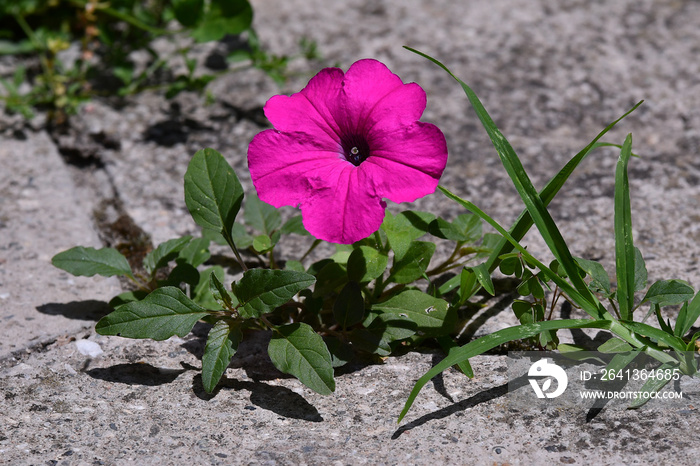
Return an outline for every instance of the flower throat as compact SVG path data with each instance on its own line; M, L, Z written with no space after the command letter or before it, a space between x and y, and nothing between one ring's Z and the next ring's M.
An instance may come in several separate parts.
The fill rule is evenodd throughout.
M358 166L369 157L370 153L369 145L363 136L351 135L343 139L342 144L343 152L346 160L356 166Z

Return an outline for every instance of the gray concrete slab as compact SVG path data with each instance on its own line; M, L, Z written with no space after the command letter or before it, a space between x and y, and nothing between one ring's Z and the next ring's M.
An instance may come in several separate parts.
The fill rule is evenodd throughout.
M53 341L60 335L71 335L94 324L94 317L108 311L104 303L120 290L119 283L114 279L74 277L51 266L51 256L76 245L102 247L93 226L92 213L76 195L73 179L51 140L46 133L40 131L26 140L3 138L0 143L0 273L0 359L8 358L12 353Z
M265 335L250 336L229 369L222 387L212 398L204 394L197 376L203 344L202 332L165 342L135 341L98 336L91 329L107 299L118 291L115 281L69 277L48 265L52 254L74 245L100 245L91 214L103 200L113 201L156 242L196 231L182 200L182 176L193 153L203 147L214 147L226 156L248 188L245 155L248 142L263 127L256 116L266 99L280 91L263 73L253 70L225 76L210 86L217 103L207 108L199 97L185 93L172 102L148 93L118 109L98 100L84 107L65 134L50 140L43 131L24 130L27 140L17 140L6 130L0 145L0 388L0 461L10 464L422 464L431 462L466 464L529 464L547 461L568 464L695 463L700 449L692 434L697 415L696 408L664 410L652 405L640 411L604 411L589 420L583 411L532 413L512 410L504 401L505 364L501 356L483 356L472 361L477 377L470 382L451 370L428 386L401 427L394 423L414 381L439 358L430 353L388 358L384 364L358 366L338 377L336 395L322 398L275 371L265 357ZM639 158L630 163L635 238L647 261L650 279L681 278L699 288L700 146L700 3L695 1L621 0L612 2L550 1L435 2L350 0L346 1L254 1L256 29L272 53L292 54L302 36L316 40L324 61L293 60L295 75L281 92L297 92L319 68L337 63L345 69L358 58L379 58L406 81L417 81L429 94L425 120L437 124L447 136L450 159L442 183L508 225L521 208L493 150L458 85L437 67L400 47L406 44L436 56L475 89L539 186L607 124L643 98L647 102L606 139L619 143L632 131ZM599 260L613 270L612 193L616 153L606 149L586 160L551 210L577 255ZM477 336L515 323L508 309L487 308L470 323ZM450 217L460 210L436 194L415 204ZM84 156L83 168L65 167L56 149ZM547 258L541 239L530 234L528 249Z

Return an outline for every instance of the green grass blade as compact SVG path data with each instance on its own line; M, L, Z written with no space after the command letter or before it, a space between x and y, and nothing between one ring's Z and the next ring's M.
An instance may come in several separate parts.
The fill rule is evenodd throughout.
M617 282L617 298L619 305L620 316L622 320L631 320L631 316L634 305L635 277L635 253L633 241L629 185L627 169L631 153L632 136L628 135L622 148L620 156L617 164L615 180L614 211L615 249Z
M445 70L460 84L487 132L508 174L513 182L531 217L549 248L569 277L573 285L584 299L597 306L598 302L578 273L578 268L562 236L546 208L545 204L535 189L515 152L509 143L496 126L476 95L469 86L458 78L444 65L438 61L416 50L408 49L430 60Z
M402 420L410 408L422 388L434 377L451 366L483 353L499 345L510 341L528 338L548 330L556 330L564 328L592 328L609 329L611 322L607 320L573 319L540 322L506 328L482 337L455 350L451 351L449 355L419 379L412 390L399 417L398 422Z
M535 258L514 238L501 226L493 219L474 204L457 196L442 186L437 187L449 198L453 200L480 217L488 223L502 235L516 249L530 262L534 264L547 275L547 277L553 281L573 300L582 307L583 310L596 319L612 319L612 317L603 306L595 304L589 301L583 296L568 282Z

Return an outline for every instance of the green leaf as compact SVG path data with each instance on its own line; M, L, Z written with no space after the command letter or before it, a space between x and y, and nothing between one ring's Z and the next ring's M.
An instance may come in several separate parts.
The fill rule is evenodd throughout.
M354 357L354 353L351 346L335 337L331 336L324 337L324 341L331 356L332 364L333 367L340 367L351 361Z
M302 216L298 215L291 218L286 222L282 226L280 230L283 234L296 234L302 236L310 236L310 234L303 225Z
M306 273L287 270L252 269L245 272L241 279L236 285L234 292L241 304L239 309L240 315L244 318L256 318L273 311L278 307L286 303L300 291L310 286L316 281L315 277Z
M427 294L417 290L406 290L385 301L380 303L376 303L371 306L372 310L392 314L400 318L408 318L418 325L417 329L429 336L444 333L451 331L453 326L456 322L456 314L449 311L447 302L441 299L435 298Z
M653 339L679 351L685 351L686 345L682 339L664 331L639 322L625 321L620 321L620 323L630 330L636 333Z
M360 322L364 319L365 309L365 304L360 285L354 281L350 281L345 286L337 297L333 307L333 314L337 323L344 329Z
M429 230L431 222L435 219L435 215L427 212L409 211L405 211L400 213L395 216L387 211L381 227L386 234L390 245L395 254L396 258L401 259L407 252L412 241L416 240L422 236Z
M189 333L196 322L209 314L207 310L203 309L187 297L179 288L171 287L164 287L155 290L142 300L128 303L118 307L115 311L101 319L96 325L96 331L102 335L116 335L129 338L150 338L156 340L164 340L175 335L183 337Z
M112 309L116 309L117 307L127 303L135 301L139 301L143 299L148 295L148 291L139 290L135 290L122 293L114 297L110 300L108 304Z
M231 235L233 241L239 249L246 249L253 245L254 241L253 236L248 234L244 225L238 222L235 222L232 229Z
M639 391L639 396L632 401L629 408L636 408L640 407L650 400L653 393L657 393L672 380L672 378L660 377L655 378L648 378ZM663 363L656 370L664 371L673 369L678 366L668 363Z
M214 326L209 332L202 360L202 380L205 390L209 393L213 392L222 376L223 376L242 339L242 333L239 326L231 326L230 323L223 320L218 320Z
M144 258L143 262L144 268L152 277L158 269L166 266L169 262L177 257L179 252L189 243L192 238L191 236L187 236L180 238L172 239L160 244L157 248L147 254Z
M678 319L677 319L674 332L676 336L683 337L695 323L700 316L700 292L697 293L688 306L684 306L679 313Z
M594 328L609 329L612 321L606 320L574 319L566 319L541 322L507 328L491 333L450 352L448 356L418 379L412 390L399 417L398 423L404 418L422 388L434 377L450 367L458 363L483 353L506 342L528 338L547 330L554 330L566 328Z
M396 283L403 284L411 283L425 274L436 247L435 243L420 241L413 241L401 259L394 261L388 281L392 281Z
M330 395L335 389L335 384L330 354L323 340L309 325L302 323L293 323L276 328L268 347L268 353L275 367L282 372L293 375L309 388L323 395Z
M412 320L407 317L399 316L393 314L385 313L375 318L367 328L371 332L380 336L383 341L389 343L406 339L416 334L417 328L417 324Z
M634 259L634 272L635 276L634 285L634 290L635 292L644 290L647 285L648 274L644 260L640 250L636 247L634 247L635 254Z
M218 303L212 295L210 285L211 275L215 274L220 283L225 278L225 270L219 265L205 269L200 272L200 280L193 292L193 300L199 305L208 309L219 309L220 307Z
M175 17L183 26L188 27L194 26L202 17L204 10L204 0L173 0L172 3L173 10Z
M185 175L185 200L187 207L196 223L206 229L214 230L230 241L233 225L243 199L243 190L237 177L232 168L219 152L208 148L197 152L191 160Z
M441 347L447 354L449 356L451 353L459 348L458 344L454 341L452 337L448 335L444 335L436 338ZM468 360L460 362L456 365L459 370L469 378L473 378L474 376L473 370Z
M586 274L590 276L592 280L589 285L592 291L600 293L606 297L612 296L610 281L609 277L603 266L597 262L576 257L575 259L577 263Z
M209 249L210 243L211 242L209 238L202 237L193 239L191 242L181 249L176 260L179 264L182 261L196 268L197 267L205 263L211 256Z
M348 259L347 266L348 277L351 281L355 281L359 283L368 282L382 275L386 269L388 262L388 256L369 246L361 246L352 251Z
M597 349L597 351L603 353L614 353L627 352L633 349L631 345L624 341L618 338L612 338L601 344Z
M212 0L209 9L205 14L203 19L199 26L191 32L191 36L198 42L207 42L220 40L226 35L234 35L239 34L250 28L253 16L253 11L251 6L247 0Z
M654 283L649 289L641 302L650 302L661 306L676 305L693 299L694 290L689 284L681 280L673 279L675 280L661 280Z
M323 296L336 291L345 285L348 281L346 269L341 265L331 260L324 260L314 264L310 268L308 272L318 277L313 292L313 297ZM320 269L315 268L320 266Z
M440 238L454 241L467 242L475 242L482 237L482 226L481 219L477 216L469 214L461 214L451 223L441 218L434 219L430 225L430 233Z
M82 247L78 246L62 252L56 255L52 259L52 264L56 267L68 272L76 276L86 276L90 277L96 275L107 277L118 275L133 277L132 271L126 258L118 251L112 248L107 248L97 249L89 247Z
M617 282L617 300L619 304L620 317L624 320L630 320L634 304L635 278L635 251L633 241L629 185L627 169L631 153L632 137L628 135L623 146L617 165L615 180L614 212L615 250Z
M244 212L244 217L246 224L258 231L270 236L272 232L278 229L281 224L281 217L278 210L272 206L262 201L253 192L247 196Z
M471 267L465 267L465 269L472 270L476 277L479 283L487 292L493 296L495 296L495 288L486 264L484 263Z
M271 238L268 235L264 234L263 235L259 235L254 238L252 246L255 251L260 254L268 252L273 246Z
M210 292L213 298L223 309L232 310L236 308L239 304L236 297L226 289L215 273L211 273L209 276L209 284Z

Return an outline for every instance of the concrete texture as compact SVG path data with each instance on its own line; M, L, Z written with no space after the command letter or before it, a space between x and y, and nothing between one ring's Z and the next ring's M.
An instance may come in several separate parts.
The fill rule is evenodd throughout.
M265 357L265 335L249 335L214 397L204 394L198 376L204 336L200 328L187 338L164 342L136 341L98 336L90 329L120 285L115 280L70 277L51 267L50 256L73 245L112 244L120 240L103 226L127 220L130 232L154 243L197 231L183 204L182 179L189 158L201 147L215 147L229 159L247 188L251 185L244 165L247 143L264 125L259 109L272 94L297 92L319 68L337 63L345 69L358 58L372 57L383 61L406 81L417 81L429 95L424 120L437 124L447 136L450 159L442 183L508 225L521 208L493 150L458 85L433 64L401 48L405 43L437 57L475 89L539 187L606 125L643 98L647 102L605 139L619 143L632 131L638 158L630 163L635 240L646 258L650 279L681 278L699 288L700 150L700 3L691 0L586 2L556 1L426 2L389 0L254 2L256 30L273 53L292 54L303 36L317 41L323 62L292 61L296 75L282 91L259 71L230 74L210 85L217 103L207 107L198 96L184 94L170 102L155 94L142 95L117 108L99 100L85 106L65 132L48 135L38 122L26 127L14 117L0 120L0 323L0 462L11 464L423 464L431 462L463 464L528 464L545 461L569 464L695 463L700 453L694 432L697 409L663 410L650 406L640 411L590 413L583 411L536 413L515 411L505 404L505 363L502 356L483 356L472 361L477 377L470 381L450 370L427 386L401 427L394 423L414 381L440 357L430 353L388 358L383 364L353 366L337 377L337 394L322 398L275 371ZM612 205L615 151L604 149L589 157L553 205L553 213L575 254L613 266ZM512 313L495 305L467 323L476 335L514 324ZM419 201L416 207L452 216L460 211L437 194ZM530 234L528 249L546 258L542 241ZM302 245L290 244L288 254L298 254Z

